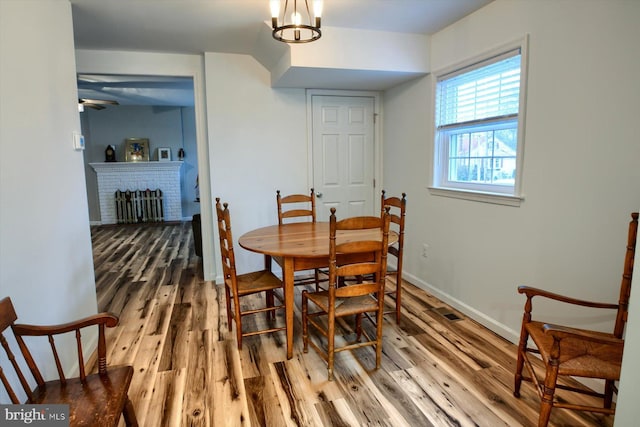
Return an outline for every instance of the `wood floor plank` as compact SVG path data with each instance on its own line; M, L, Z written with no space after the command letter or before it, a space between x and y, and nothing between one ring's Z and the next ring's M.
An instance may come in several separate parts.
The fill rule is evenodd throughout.
M169 326L173 311L176 292L176 287L161 286L157 288L156 296L149 303L150 313L147 319L146 332L147 335L159 335L164 339L167 335L167 330Z
M397 382L394 378L393 372L406 372L405 370L389 371L380 369L368 375L375 387L375 390L379 390L380 394L384 396L386 402L391 405L394 409L400 413L410 426L422 426L429 425L428 418L415 404L406 392L402 383ZM371 359L374 360L376 358L371 353Z
M132 400L136 402L137 413L136 413L138 420L141 425L148 425L144 422L149 412L149 408L153 394L153 388L158 370L159 355L164 341L164 336L154 335L148 335L143 337L137 354L133 363L134 375L129 391L129 395Z
M303 372L296 358L290 360L278 362L271 364L272 369L271 376L274 380L276 393L282 406L283 415L288 425L302 426L307 425L318 425L319 419L316 409L314 406L317 402L316 394L309 388L308 382L304 381L304 377Z
M246 393L242 376L242 368L237 345L234 340L228 339L223 341L212 342L208 356L211 364L211 383L213 388L210 392L210 407L212 424L228 426L249 426L251 422Z
M384 399L372 384L367 369L349 352L336 353L335 362L339 368L334 371L334 375L344 397L358 421L358 425L381 425L410 426L401 414Z
M281 408L272 378L269 374L264 376L256 376L245 378L245 387L250 418L251 425L256 426L282 426L286 425L283 412Z
M144 425L163 427L181 427L181 423L184 393L187 378L186 369L177 369L169 371L161 372L157 374Z
M218 327L220 314L219 311L220 302L218 298L218 292L217 287L214 282L204 282L194 285L194 292L191 302L193 309L192 324L191 326L192 330L212 330ZM197 282L197 276L194 274L184 279Z
M162 352L159 367L159 371L167 371L187 368L189 359L189 334L191 321L190 320L192 313L192 307L190 303L174 304L167 333L167 337Z
M325 426L345 427L350 426L357 426L358 422L349 405L344 398L327 401L322 401L317 404L317 411L320 417L320 425Z
M500 418L485 407L473 396L468 394L466 389L447 373L437 369L433 369L434 365L429 365L432 369L423 369L419 367L415 367L401 373L396 373L398 381L407 389L411 389L413 398L426 405L425 415L430 418L433 425L451 425L470 426L479 425L508 427L514 424Z

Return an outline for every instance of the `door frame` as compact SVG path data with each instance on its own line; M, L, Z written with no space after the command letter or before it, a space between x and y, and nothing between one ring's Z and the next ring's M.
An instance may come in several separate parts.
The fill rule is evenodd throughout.
M306 95L307 117L307 143L308 181L312 187L314 184L313 135L313 120L312 97L317 96L361 97L372 97L374 100L374 125L373 146L374 158L373 172L374 178L373 195L373 201L374 211L371 215L378 215L374 208L377 206L375 196L383 187L382 172L383 168L382 147L382 112L381 93L376 91L338 90L316 89L306 89Z
M216 270L214 246L214 224L210 177L210 163L206 122L204 60L203 55L199 55L127 51L88 50L76 49L76 73L100 74L144 75L149 76L181 76L193 78L197 158L199 178L201 210L202 257L204 280L214 280L216 276Z

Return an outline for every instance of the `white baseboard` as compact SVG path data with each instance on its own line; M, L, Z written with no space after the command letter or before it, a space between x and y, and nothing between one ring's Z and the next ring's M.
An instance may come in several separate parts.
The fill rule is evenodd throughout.
M403 278L415 285L430 293L442 301L453 307L502 337L513 343L518 343L519 337L519 333L483 313L434 287L428 283L408 273L403 273Z

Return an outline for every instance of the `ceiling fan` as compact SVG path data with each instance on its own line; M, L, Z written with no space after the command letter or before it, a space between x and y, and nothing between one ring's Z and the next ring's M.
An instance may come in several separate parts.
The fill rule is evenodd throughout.
M86 100L87 105L90 101L105 100L117 100L119 105L136 106L194 106L194 87L192 78L183 76L160 76L126 75L77 74L78 98ZM94 103L106 107L105 103Z
M105 105L119 105L119 102L114 100L95 99L85 98L79 98L78 103L80 108L84 109L86 107L98 110L106 109Z

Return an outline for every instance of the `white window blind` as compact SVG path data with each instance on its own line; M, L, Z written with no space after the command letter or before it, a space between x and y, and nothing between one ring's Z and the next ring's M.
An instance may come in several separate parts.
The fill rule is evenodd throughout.
M516 49L438 78L436 98L436 124L439 130L451 125L514 116L518 115L520 88L520 49Z

